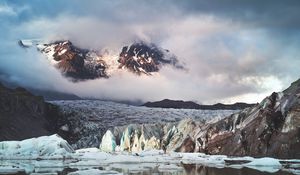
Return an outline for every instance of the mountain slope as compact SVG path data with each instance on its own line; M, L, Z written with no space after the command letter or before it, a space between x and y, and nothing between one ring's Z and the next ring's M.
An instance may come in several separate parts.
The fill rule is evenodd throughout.
M201 105L191 101L173 100L165 99L161 101L152 102L148 102L142 105L142 106L151 107L166 108L185 109L193 109L212 110L226 110L224 109L231 110L239 110L254 106L255 104L240 103L230 104L225 104L219 103L212 105Z
M206 131L199 131L199 133L195 133L195 137L203 142L200 147L201 150L211 154L241 155L260 156L267 156L289 158L300 158L300 79L292 84L289 88L282 92L278 93L273 93L259 104L252 108L246 109L237 114L231 116L211 125L206 125Z
M120 145L120 150L139 151L150 148L160 149L164 148L170 151L187 152L202 152L208 154L218 154L232 156L277 157L280 158L300 158L300 80L296 80L289 88L282 92L274 93L267 97L260 103L250 108L248 108L217 121L213 120L209 122L198 120L183 120L177 123L140 125L129 125L122 127L115 127L112 131L115 137L105 140L113 140Z
M74 94L65 93L61 92L47 90L43 90L37 89L28 88L26 89L34 95L37 96L43 96L44 100L48 101L59 100L79 100L82 99L78 96Z
M44 102L43 98L39 96L35 96L30 93L26 90L22 88L11 89L7 88L0 84L0 141L5 140L20 140L44 135L48 135L54 133L56 128L57 112L57 108L53 105Z
M133 43L133 44L122 48L120 53L114 53L107 49L103 51L100 49L98 50L84 49L77 47L69 41L44 42L39 40L21 40L17 43L23 48L36 47L48 59L50 63L58 69L67 77L71 78L71 80L76 81L100 78L108 78L118 71L126 70L133 73L140 75L144 74L149 75L160 70L164 65L170 65L178 69L183 69L184 67L180 64L176 57L167 51L153 44L149 44L142 42Z
M152 44L147 44L142 42L140 43L135 43L129 46L124 46L119 56L118 62L120 63L119 68L125 68L135 73L140 74L144 73L145 74L149 74L152 72L158 72L161 67L162 66L168 64L178 68L184 68L178 64L178 60L175 56L170 54L168 50L164 50L157 47L156 45Z
M53 90L47 90L37 89L30 87L24 87L25 89L31 93L36 96L41 96L43 97L45 101L60 100L79 100L82 99L78 96L74 94L64 92L60 92ZM2 82L2 85L8 88L13 89L14 89L20 86L19 84L7 81L8 78L4 75L5 76L1 77L1 72L0 75L0 82Z
M61 70L63 74L76 80L93 79L102 77L103 78L108 77L106 71L107 67L104 61L99 58L95 52L84 49L79 48L75 46L69 41L58 41L53 43L47 44L38 44L37 46L40 51L45 55L54 66Z

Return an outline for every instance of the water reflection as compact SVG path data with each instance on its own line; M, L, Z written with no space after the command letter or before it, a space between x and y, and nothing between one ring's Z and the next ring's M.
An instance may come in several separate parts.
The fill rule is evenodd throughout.
M202 165L190 164L182 164L185 170L184 175L290 175L291 173L280 171L279 171L275 173L271 173L263 172L248 168L235 169L233 168L220 168L210 167L206 167Z
M202 165L196 164L169 164L147 163L143 163L135 164L125 163L111 164L103 166L88 165L82 166L74 166L74 162L70 161L54 161L56 160L46 161L0 161L0 174L26 175L28 174L35 173L39 174L44 173L53 173L59 175L66 175L71 172L75 172L76 174L80 175L80 170L95 169L111 171L116 171L120 173L131 175L153 175L151 174L160 175L289 175L292 173L281 171L274 173L261 172L253 169L247 168L236 169L232 168L221 168L207 167ZM10 169L6 167L14 167Z

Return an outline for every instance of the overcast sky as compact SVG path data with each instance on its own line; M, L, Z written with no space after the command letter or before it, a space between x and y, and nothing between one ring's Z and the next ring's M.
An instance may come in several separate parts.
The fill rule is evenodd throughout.
M23 85L43 89L48 89L72 93L82 96L119 100L133 100L152 101L166 98L196 101L200 103L212 103L219 102L232 103L237 101L252 102L257 102L274 91L280 91L288 87L290 83L300 78L300 0L253 0L249 1L235 0L153 0L149 1L135 0L80 0L37 0L25 1L5 0L0 2L0 75L2 79ZM163 48L170 50L187 67L186 71L178 70L168 67L163 68L159 74L150 77L144 76L136 76L129 73L125 73L106 79L93 80L79 83L73 83L64 78L56 69L50 66L46 59L34 49L25 50L18 47L16 43L18 39L35 39L33 38L50 39L68 39L78 46L92 49L109 48L113 50L121 50L122 46L129 44L137 40L143 40L154 43Z

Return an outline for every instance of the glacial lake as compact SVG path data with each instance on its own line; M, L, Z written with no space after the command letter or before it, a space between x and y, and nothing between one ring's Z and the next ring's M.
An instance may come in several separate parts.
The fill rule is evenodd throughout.
M59 160L43 160L39 161L35 160L34 161L22 160L0 160L0 174L23 175L31 174L32 175L42 174L49 175L65 175L69 174L74 175L112 174L145 175L198 175L196 174L203 175L292 175L293 173L286 171L281 170L274 172L266 172L248 168L243 167L243 168L214 167L210 167L204 166L200 164L173 164L151 163L114 163L106 165L88 165L76 166L70 165L77 160L67 160L63 161Z

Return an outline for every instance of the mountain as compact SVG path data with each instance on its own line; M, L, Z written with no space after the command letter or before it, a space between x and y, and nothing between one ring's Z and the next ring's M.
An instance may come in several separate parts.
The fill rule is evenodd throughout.
M202 127L202 131L200 131L194 135L200 146L199 150L211 154L219 154L248 156L258 156L256 157L266 156L286 158L300 158L300 79L299 79L283 92L273 93L267 97L260 103L251 108L248 108L219 121Z
M57 107L44 101L43 97L39 96L35 96L23 88L18 87L14 89L10 89L0 84L0 141L7 140L20 140L40 136L47 135L55 133L56 129L56 123L58 118L58 114Z
M43 96L44 100L48 101L59 100L79 100L83 99L74 94L60 92L48 90L44 90L29 88L26 89L34 95L37 96Z
M147 149L165 149L169 151L186 152L202 152L208 154L216 154L232 156L274 157L281 158L291 158L300 159L300 78L288 88L282 92L277 93L275 92L254 106L228 116L219 120L214 119L210 121L197 120L193 119L188 119L173 123L139 124L116 127L107 132L101 141L111 141L118 144L120 150L139 151ZM108 142L101 145L111 145ZM110 150L117 149L112 147Z
M153 102L148 102L142 105L142 106L158 108L166 108L183 109L199 109L200 107L200 105L194 102L190 101L174 100L164 99L164 100Z
M47 90L37 89L29 87L25 87L27 91L28 91L34 95L37 96L42 96L46 101L59 100L79 100L82 99L78 96L74 94L62 92L60 92L52 90ZM8 88L14 89L15 88L19 87L19 84L15 83L9 82L6 80L6 76L4 74L1 78L1 72L0 74L0 82L2 82L2 85Z
M151 107L166 108L185 109L192 109L211 110L239 110L254 106L255 104L240 103L230 104L225 104L219 103L212 105L201 105L191 101L173 100L165 99L161 101L152 102L148 102L142 105L142 106Z
M154 44L150 44L148 45L142 42L140 43L135 43L130 46L127 46L123 47L121 52L119 56L118 62L120 63L119 68L126 68L132 72L139 74L149 74L152 72L158 72L161 66L162 65L167 64L172 65L178 68L184 68L178 64L178 60L175 56L170 54L168 50L164 50L159 48L155 45Z
M153 44L148 44L144 42L136 42L131 45L123 47L119 53L114 53L108 50L95 50L79 48L70 41L66 40L62 41L50 42L49 43L38 40L19 40L19 45L23 48L35 47L48 59L50 63L58 69L67 77L71 78L71 80L76 81L100 78L108 78L118 71L126 70L139 75L143 74L150 75L155 72L158 72L163 65L170 65L178 69L183 69L184 67L180 64L176 57L167 51Z
M104 61L97 56L96 52L86 49L82 49L73 45L70 41L58 41L51 43L37 43L36 46L41 53L43 53L50 62L53 65L57 68L66 76L72 78L73 81L80 80L88 79L103 78L107 78L108 76L106 72L107 67ZM24 41L20 40L20 45L25 45Z
M202 152L208 154L218 154L232 156L271 157L300 159L300 78L283 92L273 93L255 106L238 111L219 110L206 112L201 110L177 109L167 109L139 107L96 100L55 101L46 104L42 97L33 95L23 88L9 89L0 84L0 140L18 140L57 133L73 145L74 149L100 145L118 145L120 150L135 151L150 149L165 149L169 151L186 152ZM192 119L183 119L190 117Z

